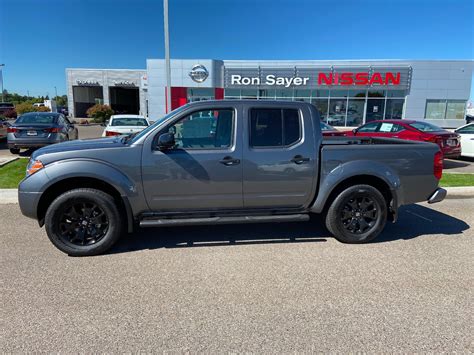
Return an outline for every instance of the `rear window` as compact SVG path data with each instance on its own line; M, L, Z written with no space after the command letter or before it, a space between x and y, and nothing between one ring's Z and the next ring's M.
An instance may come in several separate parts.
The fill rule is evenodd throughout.
M19 117L15 122L16 123L24 123L47 124L51 124L55 123L58 116L59 115L53 114L27 114Z
M114 118L111 123L111 126L148 126L146 119L140 118L127 117L125 118Z
M435 125L429 123L423 122L415 122L408 124L412 127L423 132L432 132L443 131L443 129Z
M301 138L301 122L298 110L292 109L252 109L250 117L250 147L271 147L288 146L298 142Z

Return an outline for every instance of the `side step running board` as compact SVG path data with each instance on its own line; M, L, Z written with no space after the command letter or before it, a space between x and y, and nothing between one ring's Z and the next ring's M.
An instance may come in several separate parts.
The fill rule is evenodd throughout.
M193 225L202 225L225 224L257 223L266 222L301 222L309 220L309 214L293 214L291 215L278 215L260 216L218 217L196 218L159 219L147 219L140 221L140 227L180 226Z

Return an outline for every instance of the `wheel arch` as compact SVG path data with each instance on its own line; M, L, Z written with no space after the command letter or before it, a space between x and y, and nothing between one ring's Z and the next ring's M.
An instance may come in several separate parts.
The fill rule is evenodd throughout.
M70 177L55 182L46 188L46 190L42 193L38 203L37 212L37 216L40 226L43 226L47 209L52 202L60 195L68 191L79 188L90 188L99 190L112 196L118 205L121 212L127 219L127 228L128 232L133 232L133 215L130 204L127 197L122 195L116 187L105 181L94 177L84 176L80 176L78 177Z
M386 202L389 213L389 217L393 221L397 220L398 200L396 188L384 179L376 175L368 174L358 174L339 180L331 190L325 194L327 198L321 199L317 199L311 208L311 212L322 213L326 212L333 201L342 191L351 186L362 184L372 186L381 192Z

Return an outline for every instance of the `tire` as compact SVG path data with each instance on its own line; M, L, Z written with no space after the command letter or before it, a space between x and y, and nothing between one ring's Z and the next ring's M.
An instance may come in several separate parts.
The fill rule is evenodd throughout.
M331 204L327 212L325 219L325 223L327 228L339 242L355 244L368 242L376 238L384 228L387 220L387 204L381 192L375 188L369 185L356 185L347 188L338 195Z
M9 149L11 154L18 154L20 153L20 149L18 148L11 148Z
M88 188L79 188L64 193L55 199L48 208L45 218L45 228L50 241L61 251L71 256L89 256L101 254L110 249L121 236L123 229L123 219L114 199L109 195L102 191Z

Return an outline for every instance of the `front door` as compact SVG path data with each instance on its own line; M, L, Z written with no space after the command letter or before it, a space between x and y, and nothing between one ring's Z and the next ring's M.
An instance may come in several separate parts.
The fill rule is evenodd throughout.
M300 208L309 204L314 196L314 184L317 178L318 155L313 130L319 130L319 117L317 127L313 127L310 110L304 113L292 106L279 109L257 105L247 109L245 121L243 181L244 205L247 208Z
M237 119L238 111L235 107L200 110L185 114L179 117L153 137L155 143L159 135L168 132L174 133L176 144L175 148L163 151L153 147L157 144L151 144L151 152L145 144L142 160L143 185L149 208L154 211L193 210L238 209L243 207L242 186L242 152L241 143L236 141L241 129Z

